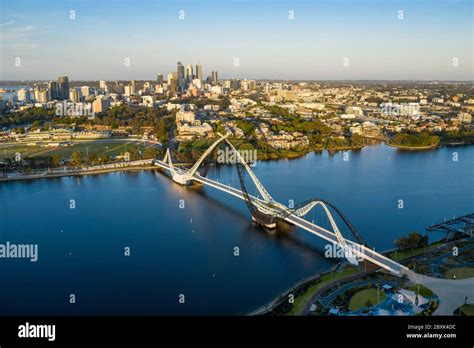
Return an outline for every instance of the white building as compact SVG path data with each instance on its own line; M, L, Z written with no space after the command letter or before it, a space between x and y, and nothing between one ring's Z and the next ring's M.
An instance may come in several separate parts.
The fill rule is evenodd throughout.
M154 101L152 96L142 96L142 105L146 106L147 107L153 107L154 105Z
M82 86L80 89L81 95L86 98L89 97L90 93L90 89L89 86Z
M17 91L18 96L18 100L21 101L25 101L25 102L30 100L30 94L28 90L26 89L21 89Z
M458 118L460 122L465 123L471 123L472 121L472 115L468 113L462 112L458 114Z
M132 96L130 95L134 94L134 90L132 85L126 85L124 88L124 92L125 96Z
M179 137L178 135L177 140L190 140L196 137L200 138L203 137L211 137L214 135L212 127L207 123L202 124L198 121L195 121L194 124L190 125L186 123L178 126Z
M176 113L176 123L188 123L193 124L195 120L195 116L194 112L181 109L181 110Z
M99 82L99 88L103 90L105 92L109 91L108 90L107 84L106 81L102 80L100 81Z
M363 116L363 111L360 107L354 106L347 106L345 110L347 114L355 115L356 116Z

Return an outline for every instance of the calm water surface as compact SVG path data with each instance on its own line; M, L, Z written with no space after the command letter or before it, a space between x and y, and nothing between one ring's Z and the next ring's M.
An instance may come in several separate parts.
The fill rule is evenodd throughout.
M324 242L302 230L289 228L282 233L269 233L252 225L244 202L208 187L182 188L159 172L141 171L0 184L0 243L37 243L39 248L38 263L17 259L0 259L0 314L246 314L268 302L299 281L316 273L330 268L335 262L324 257ZM296 203L312 198L323 198L337 205L353 223L369 244L379 250L391 249L395 239L414 230L423 232L426 227L438 221L474 211L473 167L474 147L455 147L426 152L402 152L383 145L368 147L358 152L349 152L349 161L344 161L342 152L331 154L327 152L309 154L301 159L260 162L253 170L276 200L286 203L291 199ZM212 167L208 176L238 187L237 176L233 167ZM330 224L318 208L306 217L327 228ZM76 294L76 304L69 304L69 294ZM185 294L185 304L178 304L178 294ZM69 209L70 199L75 199L76 209ZM131 256L124 256L124 247L130 247ZM239 247L241 256L234 256L234 247ZM458 161L453 161L453 152L458 153ZM184 200L184 209L179 208L180 200ZM257 191L249 185L249 192L253 194ZM403 210L397 207L403 200Z

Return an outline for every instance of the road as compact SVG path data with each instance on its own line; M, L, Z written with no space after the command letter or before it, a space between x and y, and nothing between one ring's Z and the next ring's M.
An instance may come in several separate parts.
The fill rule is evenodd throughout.
M472 303L474 299L474 278L460 279L449 279L435 278L409 271L407 274L409 279L416 284L422 284L434 292L440 299L440 303L433 315L452 315L455 309L463 305L466 297L468 297L469 303Z

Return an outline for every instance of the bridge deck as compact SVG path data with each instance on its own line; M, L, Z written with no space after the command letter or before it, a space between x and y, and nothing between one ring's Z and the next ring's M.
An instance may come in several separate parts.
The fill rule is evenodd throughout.
M409 271L408 268L390 259L379 253L364 246L347 239L345 239L348 245L353 246L355 251L358 256L379 266L397 275L401 275ZM292 215L285 218L284 220L334 244L339 244L336 234L297 216ZM245 200L245 198L241 190L235 188L218 182L201 176L196 172L193 176L193 180L225 192L240 199ZM154 164L166 170L171 170L167 163L157 160ZM263 200L254 196L249 197L254 201L265 204ZM183 173L185 172L177 167L173 170Z

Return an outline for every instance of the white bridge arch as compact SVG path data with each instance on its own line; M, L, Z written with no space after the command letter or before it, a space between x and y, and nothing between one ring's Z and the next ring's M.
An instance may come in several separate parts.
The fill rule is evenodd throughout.
M290 209L284 205L274 200L254 173L239 152L225 136L218 134L219 138L210 146L193 166L188 171L174 166L169 149L167 150L163 161L157 160L153 163L161 168L169 171L173 180L182 185L188 185L195 181L228 193L243 200L250 200L260 213L270 216L273 216L297 226L323 239L340 246L344 252L345 257L353 264L358 264L357 259L363 259L383 268L396 275L400 276L409 272L408 268L373 250L362 244L357 243L345 238L341 233L328 207L329 204L343 219L346 224L353 230L353 227L341 212L334 206L325 200L319 199L312 200L295 209ZM201 176L197 170L207 156L224 140L235 153L239 162L245 169L251 178L262 198L251 196L238 189L228 186L202 176ZM302 218L309 212L309 211L318 205L323 208L330 222L333 231L329 231Z

